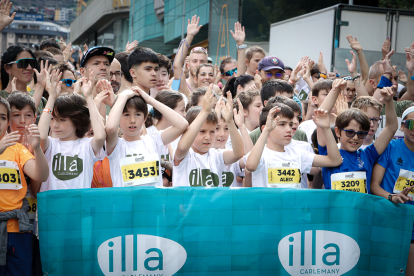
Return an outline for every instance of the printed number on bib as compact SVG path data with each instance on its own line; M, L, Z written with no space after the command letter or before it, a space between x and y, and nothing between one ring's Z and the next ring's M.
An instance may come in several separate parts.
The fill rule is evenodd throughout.
M0 189L7 189L18 190L22 188L23 188L21 181L19 168L17 163L12 161L0 161Z
M268 186L276 188L300 188L301 175L298 164L294 162L273 162L268 165Z
M30 184L28 184L28 188L27 190L26 197L24 197L28 200L29 206L28 213L29 219L34 219L36 218L37 204L37 198L34 197L31 191Z
M395 183L394 189L393 192L395 193L399 193L403 191L406 187L414 186L414 172L402 169L400 169L399 177ZM413 199L414 201L414 192L412 191L410 191L408 195L412 201Z
M334 190L350 191L363 193L367 193L366 174L366 172L362 171L358 172L352 172L336 173L331 175L331 189Z
M121 171L123 179L124 185L125 186L146 185L154 183L155 185L159 180L159 157L157 153L153 154L147 154L130 157L122 158L120 161Z

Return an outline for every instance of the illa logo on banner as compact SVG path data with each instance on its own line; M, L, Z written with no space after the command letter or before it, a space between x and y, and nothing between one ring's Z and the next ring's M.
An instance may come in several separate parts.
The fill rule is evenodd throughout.
M306 274L335 275L343 275L354 267L358 262L360 255L360 250L359 246L355 240L348 236L340 233L329 231L317 230L315 231L305 231L303 236L301 232L297 232L284 237L279 243L278 248L278 252L279 258L284 268L290 275L294 276Z
M122 236L115 237L107 240L100 245L98 249L98 262L101 269L105 276L140 275L149 275L170 276L175 274L184 264L187 258L186 250L177 242L161 237L149 235L141 235L126 235L124 245L122 241ZM125 258L123 261L123 250Z

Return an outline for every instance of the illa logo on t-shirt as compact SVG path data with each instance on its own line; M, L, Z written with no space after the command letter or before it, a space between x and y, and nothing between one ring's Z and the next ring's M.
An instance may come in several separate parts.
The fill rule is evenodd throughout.
M83 160L79 158L78 159L78 155L73 156L65 156L60 154L62 153L57 153L59 154L54 155L52 163L52 170L55 177L60 180L64 181L73 179L79 176L83 171Z
M220 182L219 178L217 174L213 173L208 169L194 169L190 172L189 176L189 180L190 186L205 186L209 187L218 186Z
M230 187L234 180L234 174L231 172L223 172L222 175L222 183L223 187Z

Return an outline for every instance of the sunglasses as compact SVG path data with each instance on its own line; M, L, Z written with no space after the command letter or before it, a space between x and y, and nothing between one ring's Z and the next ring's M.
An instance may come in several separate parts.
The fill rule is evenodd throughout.
M273 75L274 76L278 79L279 79L283 78L283 74L281 73L275 73L274 75L271 73L266 73L266 77L270 79L270 77L271 79Z
M414 120L413 120L409 119L411 120L406 120L402 121L402 124L404 124L404 127L410 130L414 130Z
M360 75L355 76L357 77L346 76L348 77L343 77L343 80L354 82L357 80L358 81L359 81Z
M8 65L12 65L12 64L16 63L18 68L27 68L30 64L31 68L36 68L37 63L35 59L33 58L25 58L23 59L19 59L19 60L7 63Z
M71 87L74 83L76 83L77 80L69 79L62 79L61 81L65 83L67 87Z
M339 129L345 131L346 136L350 138L353 138L355 135L356 134L359 139L365 139L367 137L368 133L369 132L358 132L351 130Z
M194 47L191 51L192 54L195 50L196 51L200 50L207 54L207 50L205 48L201 47Z
M237 74L237 68L235 68L233 69L228 71L223 74L226 76L230 76L228 77L233 76L234 73Z

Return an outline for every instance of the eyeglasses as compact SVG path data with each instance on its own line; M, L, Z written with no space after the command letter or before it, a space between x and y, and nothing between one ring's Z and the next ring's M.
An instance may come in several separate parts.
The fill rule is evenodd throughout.
M19 60L7 63L8 65L12 65L12 64L16 63L18 68L27 68L30 64L31 68L36 68L37 63L35 59L33 58L25 58L23 59L19 59Z
M414 120L405 120L401 122L404 124L404 127L410 130L414 130Z
M234 73L237 74L237 68L235 68L233 69L228 71L223 74L226 76L233 76Z
M351 130L339 129L345 131L346 136L350 138L353 138L355 135L356 134L359 139L365 139L367 137L368 133L369 132L358 132Z
M208 54L206 49L202 47L194 47L191 51L192 54L194 51L199 51L200 50L207 54Z
M77 80L69 79L62 79L61 81L65 83L67 87L71 87L74 83L76 83Z
M273 77L271 76L275 76L275 78L280 79L284 78L283 77L283 74L281 73L276 73L274 74L266 72L266 77L270 79L271 78Z
M115 75L116 78L118 78L122 77L122 72L120 71L115 71L117 72L112 73L114 72L110 72L110 78L111 78Z
M379 124L379 121L380 123L382 119L380 117L377 117L373 118L369 118L371 122L373 122L374 125Z

